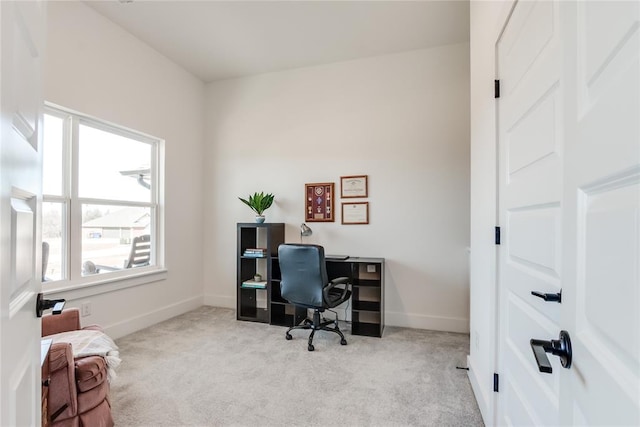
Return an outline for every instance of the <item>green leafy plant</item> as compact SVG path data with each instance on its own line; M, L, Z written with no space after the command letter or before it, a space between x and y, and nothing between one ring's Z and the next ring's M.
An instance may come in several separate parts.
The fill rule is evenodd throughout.
M241 201L252 209L257 215L262 216L263 212L271 206L274 200L274 194L265 194L262 192L259 193L257 192L252 195L250 195L248 200L238 197Z

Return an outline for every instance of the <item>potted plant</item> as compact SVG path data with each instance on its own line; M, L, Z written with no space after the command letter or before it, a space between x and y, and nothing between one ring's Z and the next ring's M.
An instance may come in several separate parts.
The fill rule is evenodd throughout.
M265 219L263 212L271 206L274 200L274 195L269 193L265 194L262 192L259 193L257 192L249 196L248 200L240 197L239 198L242 202L251 208L256 214L256 223L263 223Z

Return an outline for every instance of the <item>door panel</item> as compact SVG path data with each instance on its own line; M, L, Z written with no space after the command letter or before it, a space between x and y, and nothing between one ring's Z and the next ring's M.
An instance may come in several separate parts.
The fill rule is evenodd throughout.
M601 188L597 191L583 192L580 202L581 225L585 228L578 232L586 239L579 244L583 249L578 275L578 283L584 293L578 296L578 313L584 313L579 323L598 337L602 348L608 348L615 351L621 357L628 357L635 371L640 370L640 312L638 304L640 297L640 289L638 285L638 266L639 252L638 225L640 221L640 208L633 203L640 191L640 185L636 182L621 188ZM628 316L610 315L617 312L628 313Z
M500 48L502 55L500 63L501 70L508 74L509 78L503 80L504 90L511 92L515 91L520 84L525 75L534 70L536 63L544 61L543 57L550 53L547 49L555 34L554 16L555 12L555 7L552 2L522 2L510 19L510 26L500 40ZM516 116L522 116L520 111Z
M43 27L39 22L41 18L41 6L36 2L24 2L27 3L14 9L15 19L11 20L12 43L11 62L13 66L12 74L13 106L12 125L22 138L30 143L33 148L37 150L39 119L42 109L42 103L40 85L33 83L39 81L41 55L39 49L44 36Z
M10 423L6 425L21 426L34 426L39 423L35 422L38 410L36 405L37 399L32 398L40 393L40 387L35 387L39 382L39 366L32 363L31 358L29 354L25 354L17 361L12 375L10 381L9 394L9 408L15 409L10 412Z
M525 406L527 400L522 396L522 390L527 387L524 383L518 382L515 375L511 375L512 371L504 370L509 375L503 375L505 378L501 393L505 393L502 402L502 412L500 415L500 424L510 426L538 426L543 424L537 416L538 411L537 408Z
M16 197L11 197L11 228L12 232L11 241L11 269L12 273L10 294L13 301L17 300L20 292L28 292L28 288L35 266L34 259L35 237L36 227L34 211L35 205L35 197L32 196L27 199ZM16 310L21 307L15 307Z
M521 299L511 296L508 303L509 316L512 320L507 330L507 342L515 357L510 363L514 370L520 369L521 373L518 378L522 384L534 383L541 389L531 390L529 394L534 391L542 396L546 396L550 401L555 402L558 396L558 388L559 382L558 378L550 375L539 376L536 361L532 359L530 348L524 348L518 344L524 341L528 343L531 337L541 333L551 336L556 332L556 323L543 316L540 311L533 308ZM554 369L559 368L561 364L556 360L550 360ZM538 397L532 394L532 398Z
M505 244L508 248L505 254L502 282L509 293L508 298L518 297L523 307L531 307L539 314L554 322L558 322L560 317L560 305L548 303L541 299L532 297L531 293L532 289L544 293L557 293L561 291L560 274L560 208L558 203L552 203L547 205L521 207L505 213L505 228L508 232L505 237ZM520 349L529 354L530 350L527 346ZM532 336L521 338L527 343ZM514 307L510 307L510 313L515 313Z
M578 48L581 49L582 71L583 81L589 89L595 89L600 85L600 81L611 81L615 73L626 69L638 52L638 2L618 2L613 6L607 2L597 2L593 1L578 5L578 30L580 34L578 41Z
M543 274L558 277L559 268L560 220L560 209L558 205L538 207L529 207L508 212L507 217L510 232L508 236L510 249L510 261L522 264Z
M509 147L508 160L510 178L517 172L548 156L556 154L557 128L556 117L558 109L557 105L557 92L558 86L554 85L551 89L535 102L525 114L508 132L508 143Z

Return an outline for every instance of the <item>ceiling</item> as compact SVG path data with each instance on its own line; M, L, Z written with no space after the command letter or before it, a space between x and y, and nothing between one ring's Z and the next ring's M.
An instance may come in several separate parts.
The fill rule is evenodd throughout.
M89 6L137 37L205 82L360 58L394 53L469 41L469 4L467 0L431 1L290 1L145 1L111 0L84 2Z

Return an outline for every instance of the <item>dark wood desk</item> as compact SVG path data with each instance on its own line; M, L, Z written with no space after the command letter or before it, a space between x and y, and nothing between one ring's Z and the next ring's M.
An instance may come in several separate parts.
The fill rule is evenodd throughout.
M352 296L349 305L351 313L351 334L358 335L381 337L384 329L384 258L368 258L350 257L344 260L330 259L326 260L328 278L349 277L352 285ZM270 323L283 326L289 326L300 323L306 316L306 309L293 306L280 296L279 279L272 280L270 307ZM279 278L279 267L277 271Z
M237 223L237 319L242 320L274 324L289 327L300 323L307 315L306 309L294 306L283 299L280 293L280 282L281 274L277 256L278 246L284 242L284 223ZM340 277L349 277L352 285L352 296L349 304L351 315L351 334L381 337L384 329L384 258L349 257L345 259L333 259L326 255L327 274L330 279ZM264 254L250 256L245 249L258 247L266 248ZM259 284L251 281L257 272L262 272L264 282Z

